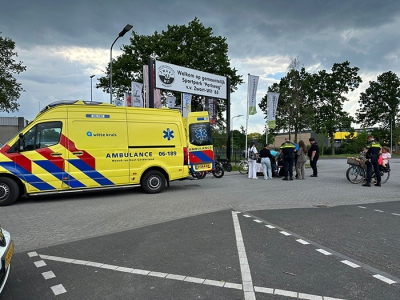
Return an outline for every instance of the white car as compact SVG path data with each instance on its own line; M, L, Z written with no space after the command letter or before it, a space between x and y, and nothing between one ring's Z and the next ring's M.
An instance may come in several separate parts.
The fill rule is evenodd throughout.
M14 243L11 239L10 233L0 227L0 255L1 261L0 268L1 266L0 273L0 296L2 292L6 283L10 272L11 266L11 259L13 255L14 251Z

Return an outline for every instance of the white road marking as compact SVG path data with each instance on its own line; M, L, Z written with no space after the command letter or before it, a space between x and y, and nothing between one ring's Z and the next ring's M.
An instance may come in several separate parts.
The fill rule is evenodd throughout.
M381 275L377 274L372 276L374 277L389 284L393 284L397 282L395 281L394 281Z
M286 236L290 236L291 234L284 231L280 231L280 233Z
M54 273L51 271L47 271L49 272L43 272L42 275L46 280L49 279L56 277Z
M263 222L257 219L255 219L254 222L261 223Z
M34 257L39 255L35 252L29 252L28 255L30 257Z
M296 241L304 245L308 245L311 243L308 243L308 242L301 239L300 239L296 240Z
M242 277L242 282L245 300L250 300L254 298L255 299L254 285L253 284L246 252L241 231L240 226L239 220L237 214L232 212L232 216L234 225L235 234L237 247L239 256L241 273Z
M340 261L343 263L350 266L350 267L355 268L359 268L360 266L347 260L342 260L344 261Z
M271 225L264 225L267 227L271 229L277 228Z
M317 249L315 250L325 255L333 255L331 253L322 249Z
M250 300L255 299L255 292L267 294L272 294L281 295L298 298L299 299L321 299L321 296L308 294L299 293L291 291L286 291L286 290L254 286L252 292L244 290L249 289L249 282L246 282L246 286L235 283L193 277L175 274L170 274L159 272L137 269L129 268L118 266L117 267L109 270L128 273L145 276L153 276L167 279L207 285L239 290L243 290L245 295L245 300ZM81 260L70 259L59 257L38 254L41 258L54 261L79 265L82 266ZM106 264L95 262L89 262L84 266L88 266L98 268ZM53 291L65 293L66 291L61 284L56 286L52 287ZM342 300L344 299L334 298L323 296L323 300ZM249 268L245 268L245 273L250 273ZM241 253L242 257L243 253Z
M37 268L41 267L46 266L46 263L42 260L38 261L34 262L34 263Z
M367 209L367 207L359 206L358 207L363 209Z
M385 211L374 209L374 211L379 212L383 212Z
M244 217L249 218L252 216L248 215L244 214L246 215L243 215Z
M311 295L309 294L299 293L298 298L300 299L315 300L323 300L323 297L321 296Z
M393 215L400 216L400 214L394 213L391 214Z
M56 294L56 296L60 294L66 293L66 289L64 288L62 284L57 285L51 287L51 288L55 296Z
M284 296L297 298L297 292L283 290L279 289L275 289L274 294L277 295L282 295Z

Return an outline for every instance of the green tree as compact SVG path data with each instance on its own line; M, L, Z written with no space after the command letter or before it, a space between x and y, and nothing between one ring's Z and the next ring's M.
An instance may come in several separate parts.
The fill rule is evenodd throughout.
M307 86L310 75L303 66L299 72L300 63L297 57L296 59L292 59L289 65L287 75L280 80L279 84L275 83L270 87L268 89L269 92L276 92L280 93L279 98L276 116L276 128L269 131L268 136L275 136L277 132L284 131L289 133L289 138L295 142L297 142L297 134L305 129L310 128L310 122L312 113L314 112L310 106L306 105L307 101ZM264 112L267 119L267 104L268 92L262 99L259 104L260 109ZM291 135L292 131L294 134L294 139L292 139Z
M321 70L317 74L313 74L309 84L309 104L314 109L315 115L311 128L316 132L325 134L331 139L331 150L333 156L335 152L334 133L339 130L352 131L351 124L355 119L342 109L345 102L349 100L344 96L357 88L362 81L358 75L359 67L350 67L350 62L346 61L342 63L335 63L332 68L330 74L325 70Z
M15 58L19 56L14 52L15 46L15 42L9 38L4 38L0 35L0 111L11 112L17 111L19 106L17 102L20 96L21 92L25 92L24 91L20 83L18 83L14 75L22 72L26 70L26 67L22 65L22 62L17 62Z
M230 62L228 58L228 45L225 38L220 36L213 36L212 28L205 28L197 17L187 25L168 25L167 30L160 33L156 32L151 36L139 35L133 30L130 40L130 45L123 45L123 54L117 58L113 60L113 90L117 98L122 98L125 92L129 92L131 88L131 81L139 82L143 82L143 76L142 71L143 65L147 65L149 58L157 59L169 63L230 78L231 82L231 92L235 91L238 85L243 83L242 76L237 74L237 70L230 67ZM105 77L101 77L96 87L101 88L106 92L109 92L109 65ZM223 118L222 112L226 110L226 101L223 99L218 99L218 118L219 124ZM203 97L195 97L192 101L192 111L198 111L203 109L201 101ZM174 93L177 99L177 104L180 104L180 93Z
M368 87L365 92L361 93L359 101L360 107L357 111L356 116L358 121L365 127L371 127L377 124L388 131L396 127L396 122L400 115L399 101L400 95L400 78L394 73L390 71L383 73L377 77L377 81L370 81ZM397 130L392 130L395 134L395 140L398 140Z

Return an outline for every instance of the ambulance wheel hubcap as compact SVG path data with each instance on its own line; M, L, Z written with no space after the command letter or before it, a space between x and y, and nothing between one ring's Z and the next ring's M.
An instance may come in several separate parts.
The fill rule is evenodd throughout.
M10 193L10 189L9 188L6 184L2 183L1 185L0 183L0 199L4 199L8 197Z
M157 176L153 176L149 178L148 183L149 183L149 187L152 189L156 189L160 186L161 182L159 178Z

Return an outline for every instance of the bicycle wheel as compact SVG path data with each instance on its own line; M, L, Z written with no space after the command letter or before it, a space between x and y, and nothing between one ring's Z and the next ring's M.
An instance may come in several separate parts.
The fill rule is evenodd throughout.
M365 176L365 170L359 166L351 166L347 169L346 174L346 178L351 182L355 184L362 182Z
M240 173L243 174L247 174L248 170L248 163L244 161L240 163L238 167Z
M217 163L213 172L213 176L217 178L219 178L223 177L224 173L224 171L222 167L218 164Z
M390 171L381 171L381 183L386 183L388 180L390 176Z
M231 172L232 170L232 165L230 163L226 163L224 166L224 167L227 172Z

